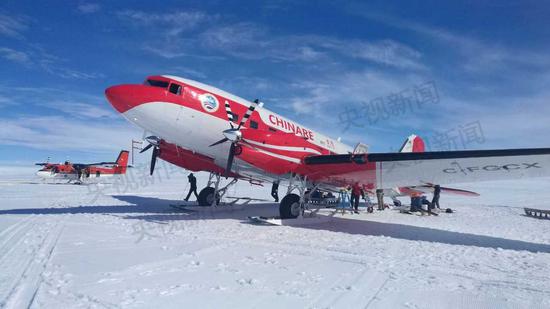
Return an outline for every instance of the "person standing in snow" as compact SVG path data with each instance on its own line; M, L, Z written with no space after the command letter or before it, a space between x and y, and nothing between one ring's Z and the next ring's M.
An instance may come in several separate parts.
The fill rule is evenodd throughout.
M193 192L195 196L198 201L196 178L193 174L194 173L190 173L188 176L188 180L190 184L190 188L188 194L184 200L187 201Z
M277 202L279 201L278 193L279 181L277 180L278 181L274 181L272 186L271 195L274 199L276 203Z
M440 208L439 200L440 198L441 189L440 185L435 185L434 187L434 191L432 200L431 205L433 207L437 207L439 210Z
M384 196L383 189L377 189L376 192L378 207L378 209L379 211L384 210L385 206L384 205L383 198Z
M359 213L358 210L359 201L362 194L362 190L358 182L357 182L352 186L350 203L354 210L354 212L358 214Z

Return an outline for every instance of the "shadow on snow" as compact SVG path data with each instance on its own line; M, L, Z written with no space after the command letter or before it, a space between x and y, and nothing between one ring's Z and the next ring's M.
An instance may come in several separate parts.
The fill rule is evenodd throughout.
M128 195L119 195L112 197L134 205L92 206L85 206L61 208L36 208L0 210L0 215L32 215L81 214L128 214L120 218L134 220L144 220L159 223L165 223L178 220L202 220L231 219L242 220L244 216L251 215L273 215L278 211L275 203L251 204L243 209L236 210L228 208L224 211L215 210L211 211L207 208L201 211L187 210L178 210L168 207L169 204L181 204L181 201ZM333 217L330 222L298 227L303 229L318 230L370 236L382 236L405 240L433 242L452 245L472 246L486 248L499 248L511 250L523 250L531 252L539 252L550 253L550 245L488 236L442 230L401 224L359 220L337 217Z

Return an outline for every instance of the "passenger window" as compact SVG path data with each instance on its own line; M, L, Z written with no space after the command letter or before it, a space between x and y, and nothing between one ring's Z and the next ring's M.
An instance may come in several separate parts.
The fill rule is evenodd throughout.
M101 173L100 171L96 171L96 177L100 177Z
M181 89L182 89L181 85L176 84L172 83L171 85L170 83L169 91L172 93L177 95L181 95Z
M269 131L276 132L277 132L277 130L271 127L269 127Z
M254 129L258 129L258 123L254 121L251 120L250 123L250 128Z

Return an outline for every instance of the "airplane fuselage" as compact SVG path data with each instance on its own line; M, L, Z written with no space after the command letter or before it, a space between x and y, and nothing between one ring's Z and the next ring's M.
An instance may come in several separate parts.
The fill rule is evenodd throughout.
M173 76L150 76L146 85L124 85L111 87L106 92L108 99L119 112L127 119L151 134L160 137L166 144L165 149L175 145L176 156L180 156L180 149L195 155L211 159L216 166L223 168L226 164L230 143L225 143L211 147L211 144L223 138L222 132L230 127L225 106L228 102L236 123L243 117L251 102L216 88L195 81ZM255 130L263 132L272 132L275 136L284 133L300 141L301 145L271 141L259 142L253 138L248 138L246 142L268 158L273 158L273 164L280 165L286 162L290 164L300 164L300 156L307 154L315 155L349 153L353 148L262 107L258 107L243 130L250 135ZM279 178L283 172L279 172L275 166L272 170L259 168L238 156L234 165L234 172L241 176L270 181ZM194 170L191 155L178 164L177 159L167 161ZM126 93L133 93L132 97L128 98Z

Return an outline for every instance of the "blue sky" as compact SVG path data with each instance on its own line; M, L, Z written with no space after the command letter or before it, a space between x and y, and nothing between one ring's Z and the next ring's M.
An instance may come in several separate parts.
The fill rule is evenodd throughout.
M550 91L550 41L550 5L535 1L468 1L452 4L439 1L406 1L389 4L385 1L265 1L261 4L254 1L164 1L160 3L132 1L7 1L0 3L0 163L23 164L43 160L49 156L55 161L69 159L76 161L111 160L121 148L128 148L132 138L140 139L142 133L117 114L104 99L103 90L110 85L141 82L146 75L173 74L205 82L250 99L260 98L267 107L332 137L340 137L349 144L364 141L376 152L395 151L410 132L423 136L432 149L477 149L521 147L545 147L550 145L550 127L548 123ZM437 100L418 105L418 93L426 84L435 86ZM391 102L397 102L409 108L396 111Z

